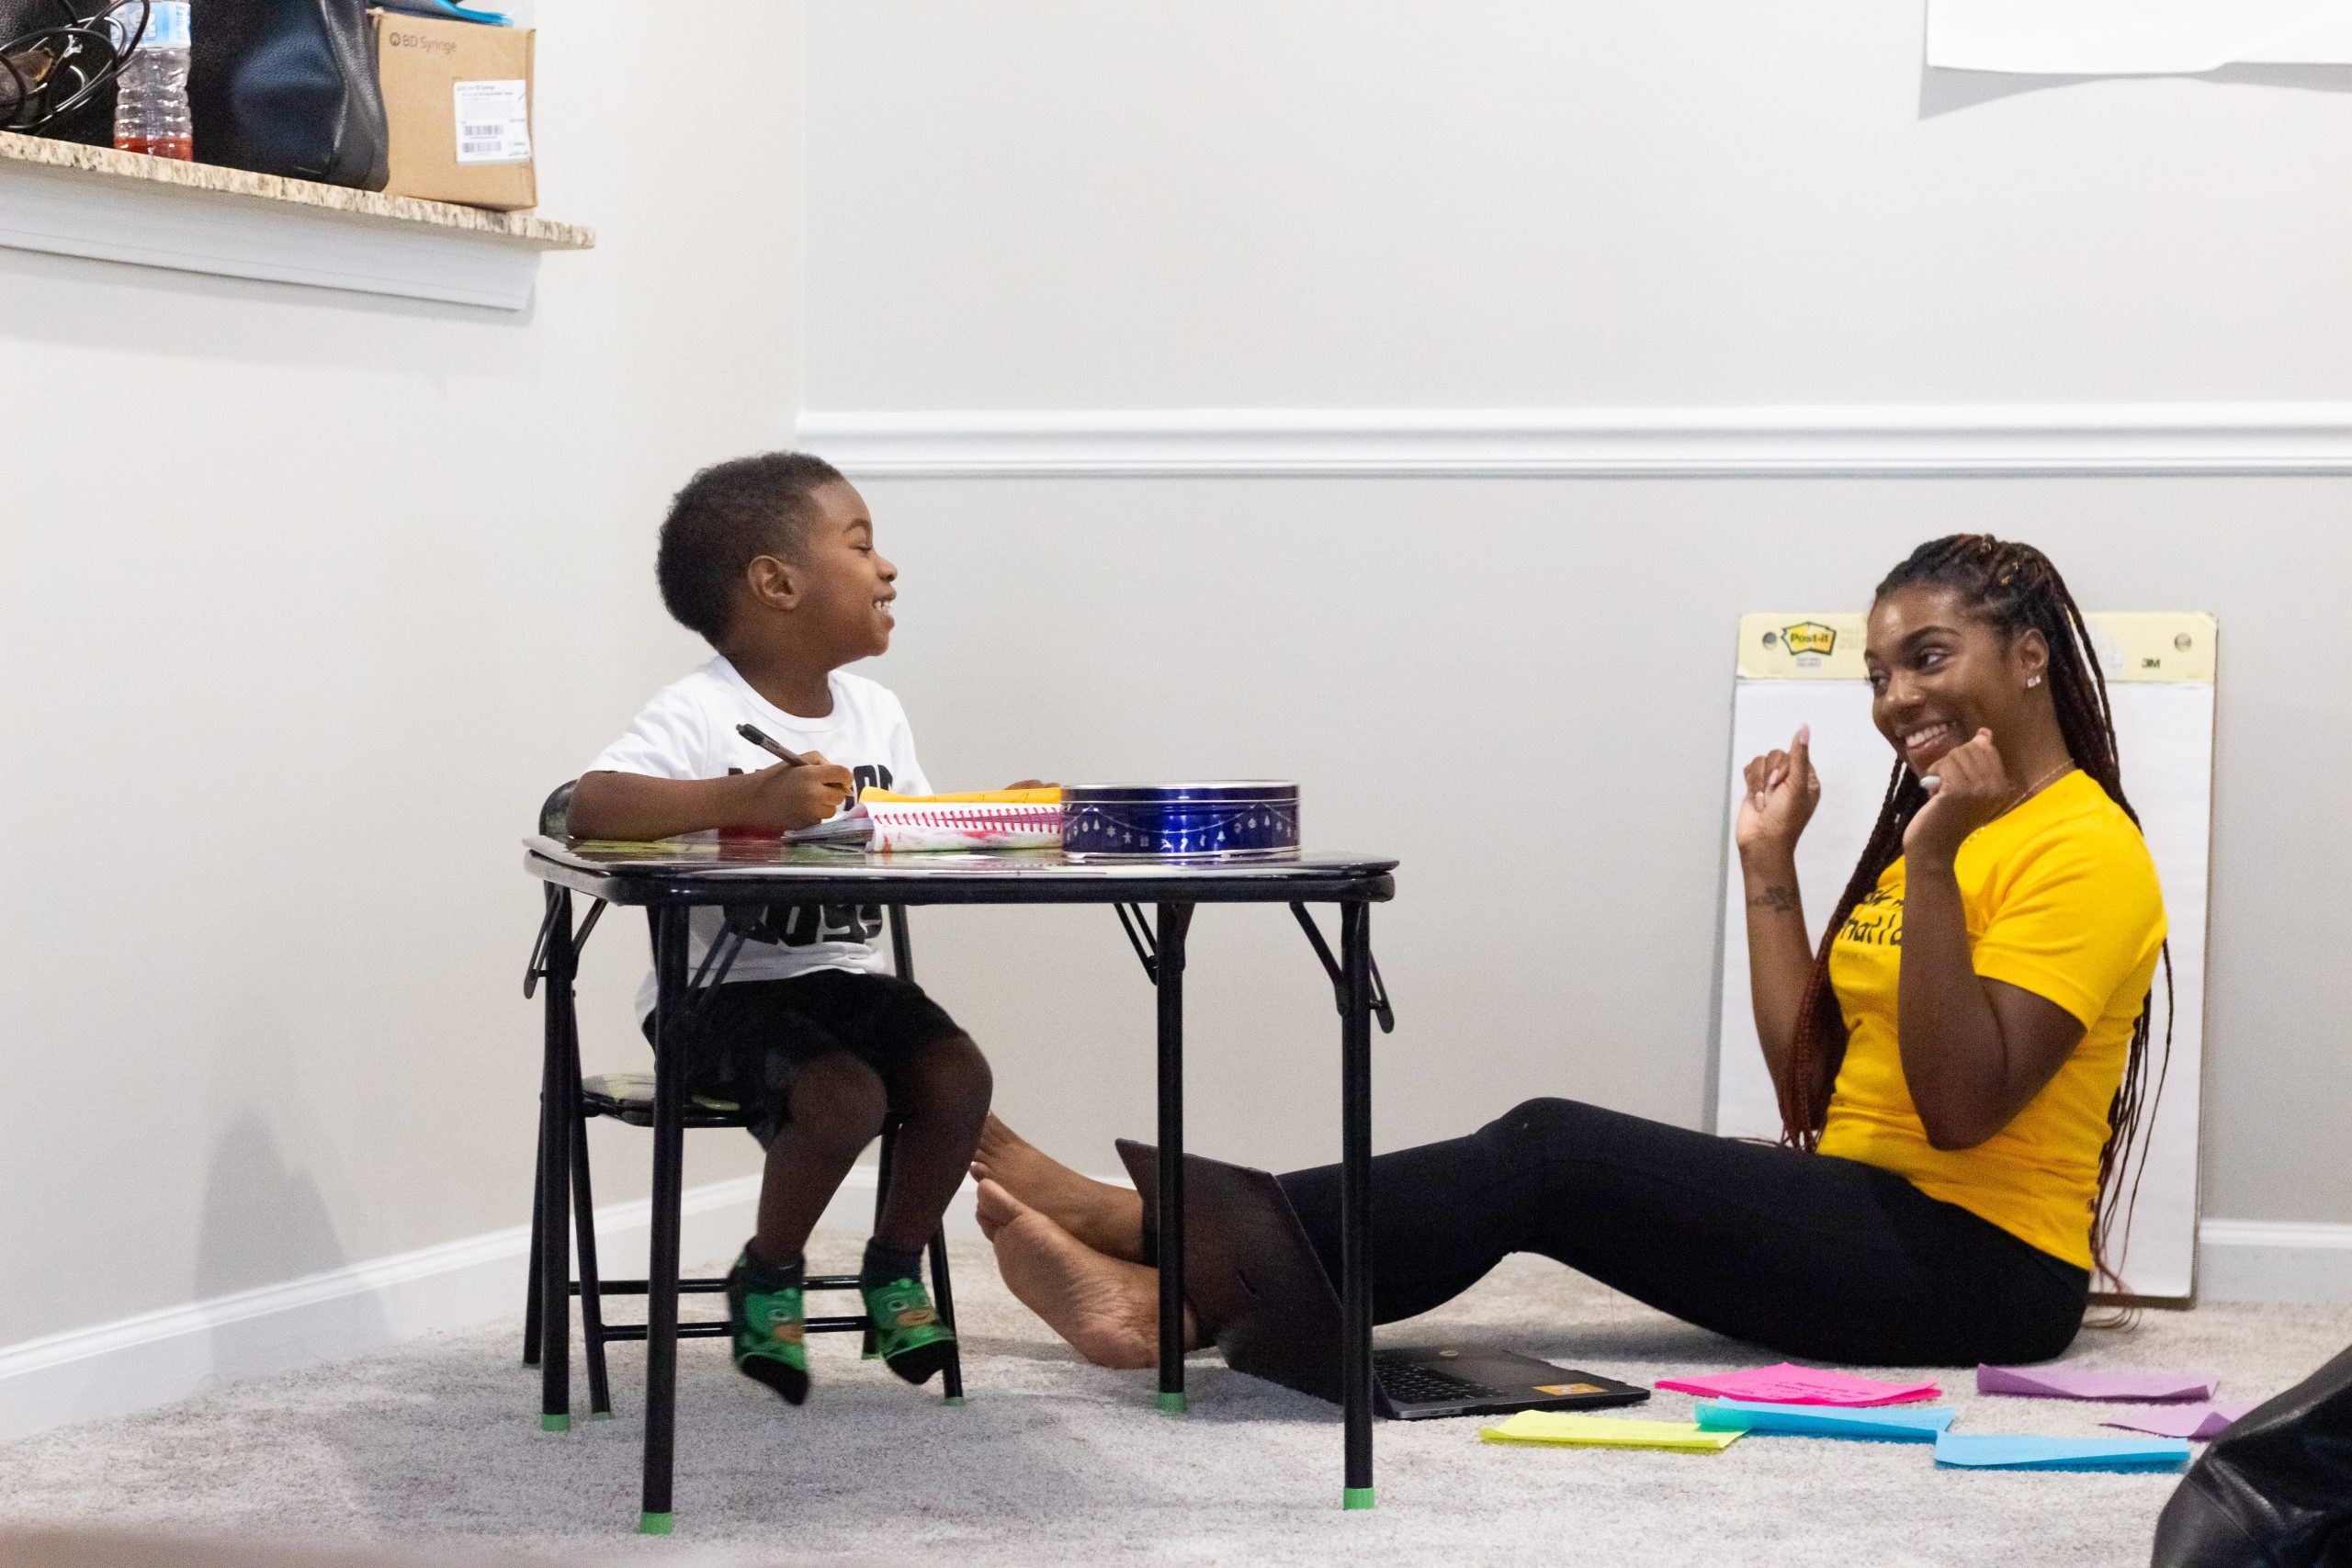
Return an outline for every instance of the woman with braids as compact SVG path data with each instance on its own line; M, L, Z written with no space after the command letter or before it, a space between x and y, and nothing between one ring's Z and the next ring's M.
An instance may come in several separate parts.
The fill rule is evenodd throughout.
M1802 1358L1877 1364L1958 1365L2047 1359L2067 1348L2082 1320L2147 1074L2148 998L2166 930L2156 874L2124 793L2101 675L2081 615L2051 561L2030 546L1960 535L1921 546L1878 586L1865 649L1874 721L1896 757L1871 842L1816 944L1798 897L1793 852L1820 796L1805 735L1748 764L1736 827L1757 1025L1785 1120L1781 1145L1725 1139L1563 1100L1532 1100L1466 1137L1379 1156L1374 1163L1375 1313L1385 1322L1427 1311L1465 1290L1510 1252L1540 1252L1691 1323ZM1156 1286L1145 1215L1136 1193L1084 1179L991 1121L979 1147L980 1215L1012 1291L1093 1361L1132 1368L1154 1363ZM1338 1277L1338 1174L1328 1167L1281 1179L1327 1269Z

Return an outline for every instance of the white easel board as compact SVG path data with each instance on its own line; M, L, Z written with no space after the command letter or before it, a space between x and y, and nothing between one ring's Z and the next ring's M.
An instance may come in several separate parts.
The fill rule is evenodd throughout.
M2160 878L2168 922L2174 990L2171 1052L2160 1099L2128 1158L2125 1179L2140 1179L2128 1234L2120 1221L2109 1249L2124 1280L2120 1293L2153 1300L2187 1299L2193 1292L2199 1201L2199 1138L2214 709L2215 618L2203 614L2106 614L2088 616L2114 714L2122 781L2141 821ZM1815 942L1861 852L1895 758L1872 725L1863 658L1864 615L1749 614L1741 618L1724 827L1727 864L1713 1130L1725 1135L1775 1138L1781 1133L1778 1108L1754 1030L1745 931L1744 891L1731 839L1748 758L1787 745L1798 726L1809 724L1823 798L1797 852L1800 890ZM2154 982L2150 1064L2164 1067L2165 985L2161 965Z

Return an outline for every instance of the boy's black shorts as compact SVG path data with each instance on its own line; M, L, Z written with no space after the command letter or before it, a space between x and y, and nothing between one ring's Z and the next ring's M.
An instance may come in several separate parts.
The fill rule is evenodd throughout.
M750 1113L749 1130L764 1147L788 1118L790 1089L803 1064L831 1052L843 1052L860 1060L890 1083L915 1049L929 1042L963 1033L955 1021L916 985L892 976L827 969L783 979L728 983L695 996L695 1021L687 1037L687 1082L690 1094L738 1103ZM653 1023L650 1015L643 1026L650 1041Z

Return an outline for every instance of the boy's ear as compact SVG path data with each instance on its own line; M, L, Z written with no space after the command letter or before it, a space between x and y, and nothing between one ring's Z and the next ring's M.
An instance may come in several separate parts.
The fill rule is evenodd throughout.
M796 607L801 585L797 570L792 563L774 555L762 555L752 558L745 570L746 584L755 601L770 608L786 611Z

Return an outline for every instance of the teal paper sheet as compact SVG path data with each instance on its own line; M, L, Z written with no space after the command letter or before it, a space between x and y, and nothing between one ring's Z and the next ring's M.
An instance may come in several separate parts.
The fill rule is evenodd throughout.
M1936 1438L1935 1460L1939 1466L2073 1471L2177 1471L2185 1468L2191 1454L2186 1440L2161 1438L2061 1438L2018 1435L1966 1435L1945 1432Z
M1890 1406L1852 1408L1723 1400L1701 1400L1695 1404L1696 1419L1702 1429L1737 1430L1768 1435L1794 1435L1868 1440L1932 1442L1952 1423L1956 1413L1952 1407Z

